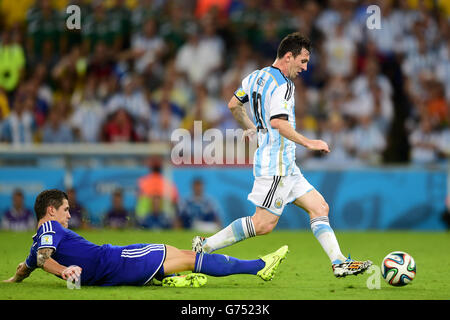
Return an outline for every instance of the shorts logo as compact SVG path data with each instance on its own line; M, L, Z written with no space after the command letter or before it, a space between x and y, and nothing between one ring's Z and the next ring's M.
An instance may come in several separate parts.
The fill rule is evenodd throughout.
M283 203L283 202L282 198L278 197L280 198L275 199L275 203L274 204L275 208L280 209L282 207Z
M52 235L46 235L41 238L41 245L52 245L53 243L52 239Z

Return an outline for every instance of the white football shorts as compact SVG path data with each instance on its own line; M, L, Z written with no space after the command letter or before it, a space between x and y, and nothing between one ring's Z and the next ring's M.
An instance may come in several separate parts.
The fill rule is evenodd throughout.
M255 177L253 188L251 192L248 196L248 200L257 206L267 209L270 212L278 216L281 216L285 206L310 191L314 189L314 188L306 179L302 174L294 174L296 175L280 176L265 176Z

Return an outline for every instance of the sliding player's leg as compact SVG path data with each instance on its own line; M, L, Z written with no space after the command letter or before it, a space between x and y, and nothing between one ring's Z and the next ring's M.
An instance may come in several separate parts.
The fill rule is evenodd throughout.
M310 223L312 232L321 245L331 262L333 271L336 277L342 277L351 274L358 274L364 272L372 263L369 261L355 261L343 255L334 232L330 225L328 216L329 212L329 207L322 195L317 190L313 189L296 199L293 203L302 208L310 215Z
M235 274L251 274L260 276L264 280L271 280L276 270L281 262L286 256L288 252L287 246L283 246L278 250L259 259L253 260L242 260L232 257L226 255L218 254L196 253L188 250L181 250L171 246L166 246L166 258L161 271L164 275L170 275L177 272L186 271L192 271L195 273L184 276L170 276L163 279L163 285L174 286L203 286L206 282L206 278L203 274L219 277Z

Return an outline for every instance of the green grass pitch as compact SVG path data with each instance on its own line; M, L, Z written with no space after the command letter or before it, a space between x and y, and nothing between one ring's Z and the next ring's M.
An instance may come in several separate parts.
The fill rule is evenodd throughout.
M18 284L0 283L0 300L41 299L85 300L104 299L198 300L313 300L317 299L326 300L344 299L349 300L379 300L450 299L450 233L412 232L336 232L343 254L351 253L352 257L358 259L369 259L379 266L383 257L391 251L399 250L409 252L417 263L417 276L411 284L404 287L391 287L381 279L379 289L368 289L367 281L376 285L375 273L337 279L333 276L328 258L310 231L275 231L268 235L249 239L217 252L243 259L253 259L277 249L284 244L289 245L290 251L286 259L280 266L273 280L267 283L255 276L247 275L236 275L218 278L208 276L208 282L203 288L170 288L153 286L137 287L83 287L79 290L68 290L65 282L39 269L34 271L30 277ZM189 249L191 240L196 233L183 231L154 232L135 230L120 231L100 230L78 232L86 239L97 244L111 243L117 245L123 245L135 243L165 243L183 249ZM4 280L12 276L18 263L24 260L28 254L33 233L29 232L20 233L0 232L0 279Z

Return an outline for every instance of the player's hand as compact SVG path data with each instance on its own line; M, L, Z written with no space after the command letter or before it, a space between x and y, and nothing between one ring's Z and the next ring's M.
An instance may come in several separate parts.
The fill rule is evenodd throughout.
M245 130L242 136L242 141L245 141L246 137L247 137L249 141L253 141L254 137L255 138L257 133L255 129L252 128L250 129Z
M68 267L62 271L61 276L64 280L71 278L77 281L78 279L79 281L81 274L82 270L83 269L78 266L70 266Z
M7 283L11 283L20 282L27 277L28 277L29 273L24 271L24 269L27 269L26 265L24 262L20 262L22 263L19 263L16 269L16 274L12 277L8 279L1 281Z
M330 151L330 149L328 145L325 141L321 140L310 140L308 147L308 149L316 151L321 151L327 153L331 152Z
M2 282L7 283L12 283L17 282L16 279L16 277L14 276L10 278L2 281Z

